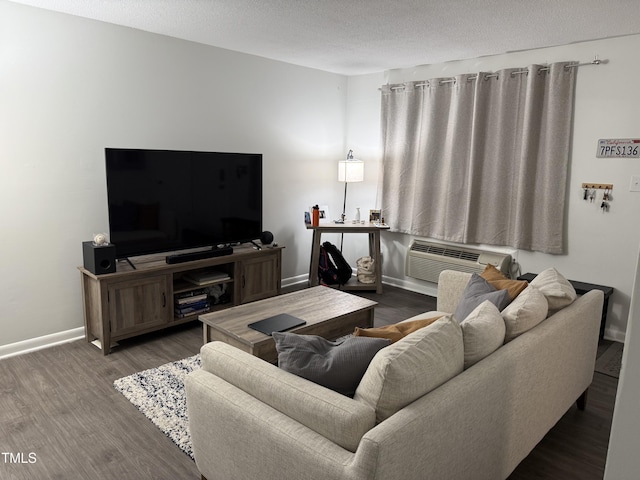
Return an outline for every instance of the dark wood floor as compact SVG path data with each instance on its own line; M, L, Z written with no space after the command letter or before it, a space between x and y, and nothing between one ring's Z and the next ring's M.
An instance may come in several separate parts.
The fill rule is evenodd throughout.
M199 478L195 463L111 386L115 379L198 353L202 341L201 326L197 322L168 331L125 341L106 358L92 345L79 341L0 361L0 453L0 479L112 479L116 480L139 479L171 480ZM513 473L510 480L531 479L602 479L617 384L615 378L596 373L590 392L586 411L582 412L573 407ZM376 308L376 325L389 324L435 308L434 298L386 286L384 295L365 293L361 294L380 303Z

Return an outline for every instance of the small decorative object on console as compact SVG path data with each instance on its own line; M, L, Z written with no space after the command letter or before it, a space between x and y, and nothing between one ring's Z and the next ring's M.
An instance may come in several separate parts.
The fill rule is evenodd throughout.
M375 272L375 260L369 256L359 258L356 262L357 268L357 278L360 283L371 284L376 283Z
M109 243L107 239L107 235L104 233L96 233L98 234L94 234L93 241L95 245L99 246L104 245Z

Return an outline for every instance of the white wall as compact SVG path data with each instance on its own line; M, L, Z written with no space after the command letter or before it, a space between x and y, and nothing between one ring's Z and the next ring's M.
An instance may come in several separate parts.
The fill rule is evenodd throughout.
M622 365L616 398L604 478L608 480L616 480L637 478L640 470L640 459L638 455L637 442L640 435L640 417L637 410L640 393L640 377L637 373L636 367L640 364L640 335L637 329L640 321L640 254L636 263L634 284L628 326L622 360Z
M331 203L336 214L342 203L342 185L336 180L337 160L344 156L346 77L58 13L51 12L0 0L0 230L2 275L0 279L0 357L3 346L83 327L82 304L78 266L82 264L81 242L91 239L94 233L108 230L104 158L104 147L117 147L256 152L264 154L264 228L272 231L284 248L283 277L294 279L308 274L311 233L304 228L303 213L312 203Z
M554 256L521 251L516 253L523 271L537 271L554 264L569 278L613 286L616 290L609 313L608 336L623 340L634 274L633 262L640 232L637 216L640 194L628 192L630 176L640 174L640 160L607 160L595 158L597 138L639 138L634 107L640 103L640 91L633 87L640 72L640 35L347 78L336 75L17 4L0 0L0 222L1 246L0 356L5 345L82 327L82 306L77 265L81 265L81 242L108 228L103 153L105 146L262 152L265 164L265 228L274 232L277 241L285 246L282 277L289 282L306 279L311 236L302 223L302 212L313 203L328 204L334 217L341 213L343 185L336 181L337 162L350 149L365 162L365 182L349 185L347 213L350 218L358 205L364 214L378 205L380 84L564 60L590 61L596 53L609 64L582 68L578 72L574 137L570 184L568 255ZM385 232L382 239L386 281L433 294L434 286L404 276L404 256L411 237ZM608 215L581 200L579 187L582 182L614 183L614 198ZM366 237L346 235L345 255L352 265L366 251Z
M640 159L599 159L595 157L597 141L601 138L640 138L637 117L637 107L640 103L640 91L637 87L637 79L640 75L640 35L606 40L528 51L391 71L380 74L350 77L348 94L347 145L355 150L365 150L375 164L379 164L380 129L379 124L380 97L378 89L382 84L451 76L462 73L486 71L566 60L589 62L597 55L609 62L598 66L579 67L577 78L574 127L569 189L567 254L558 256L522 251L514 252L524 272L538 272L552 265L570 279L611 286L615 288L610 304L606 334L611 339L624 340L633 281L636 249L640 236L640 224L637 220L640 204L640 193L629 193L630 176L640 174ZM413 237L391 233L383 233L384 273L387 281L431 294L435 291L434 285L404 276L404 256ZM613 199L609 213L603 214L597 206L582 200L582 182L614 183ZM376 173L372 172L365 196L372 204L376 202Z

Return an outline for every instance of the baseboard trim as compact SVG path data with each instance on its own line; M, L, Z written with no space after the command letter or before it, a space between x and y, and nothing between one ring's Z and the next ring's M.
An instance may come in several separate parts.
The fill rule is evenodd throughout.
M85 338L85 332L84 327L80 327L73 329L26 340L4 345L0 345L0 360L11 357L55 346L61 344L76 341ZM308 274L292 277L282 280L282 286L287 287L303 283L308 281Z
M408 279L400 279L383 275L383 284L384 284L400 288L410 291L434 297L437 297L437 284L423 281L415 281Z
M308 282L308 274L302 274L304 275L299 275L294 277L290 277L282 280L281 285L284 288L293 286Z
M0 360L6 358L23 354L86 338L85 337L84 326L73 329L0 346ZM437 284L432 284L428 282L415 282L411 280L394 278L396 277L383 276L383 284L392 286L434 297L437 297ZM308 275L304 274L282 280L282 287L289 287L307 282L308 280ZM625 339L625 332L621 332L613 329L607 329L605 333L605 338L624 343Z
M413 281L409 279L400 279L383 275L382 280L383 284L435 297L437 296L437 284L433 284L429 282L421 281ZM299 285L308 282L308 274L305 274L283 279L281 283L283 288ZM354 277L356 274L354 270Z
M6 345L0 346L0 360L10 357L20 355L31 352L55 346L61 344L76 341L85 338L85 331L83 326L78 328L21 341Z
M437 295L437 284L433 284L429 282L421 281L413 281L409 279L400 279L383 275L382 280L383 284L404 289L410 291L436 297ZM290 287L308 282L308 274L305 274L283 279L281 283L283 288ZM354 270L354 277L356 274Z
M623 332L619 330L615 329L607 328L609 329L605 329L604 336L605 339L614 341L622 343L625 343L626 336L626 332Z
M61 344L79 340L85 338L85 334L84 327L78 327L78 328L56 333L34 338L5 345L0 345L0 360L11 357L55 346ZM283 279L282 286L287 287L303 283L308 281L308 274Z

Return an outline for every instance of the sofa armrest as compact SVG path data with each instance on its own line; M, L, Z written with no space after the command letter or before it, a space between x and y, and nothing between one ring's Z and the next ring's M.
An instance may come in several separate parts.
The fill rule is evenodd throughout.
M375 410L341 394L280 369L273 365L227 344L220 342L213 342L203 346L201 350L202 369L217 376L344 448L351 451L355 451L363 435L375 425Z
M443 312L452 313L454 312L471 277L470 273L448 270L443 270L439 276L437 298L437 310Z

